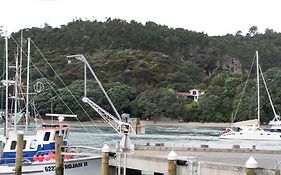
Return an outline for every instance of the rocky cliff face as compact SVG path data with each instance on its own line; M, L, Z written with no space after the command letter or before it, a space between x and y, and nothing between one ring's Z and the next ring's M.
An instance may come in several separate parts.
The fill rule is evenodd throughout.
M224 55L224 56L216 61L216 67L219 69L228 70L232 72L239 73L237 74L241 74L243 73L243 69L242 65L238 59L234 57L232 57L228 55Z
M205 70L206 74L210 76L218 70L227 70L235 73L242 74L244 70L242 65L238 58L236 58L227 54L222 55L220 56L216 56L219 55L214 49L210 48L204 49L196 47L194 48L189 49L190 57L193 58L198 65Z
M194 59L197 64L210 76L217 70L226 70L240 74L242 74L244 70L242 65L238 58L233 57L227 54L225 54L221 55L216 52L215 49L209 48L203 48L195 47L190 49L189 48L190 57Z

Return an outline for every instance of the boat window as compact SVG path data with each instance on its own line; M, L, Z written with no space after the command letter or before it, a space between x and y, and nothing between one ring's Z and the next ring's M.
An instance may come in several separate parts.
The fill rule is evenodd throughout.
M59 136L60 131L56 131L54 137L54 141L56 137Z
M44 137L44 141L49 141L50 136L50 132L46 132Z
M65 137L64 133L65 135L65 130L61 130L61 134L63 137L64 139Z
M16 141L12 141L11 143L10 150L15 150L16 148L17 141L16 143Z
M30 145L30 149L36 149L37 145L37 141L38 140L35 139L31 140Z
M0 148L4 148L4 142L0 141Z
M65 133L64 138L66 139L68 135L68 130L65 130Z
M27 141L25 139L23 142L23 149L26 149L26 145Z

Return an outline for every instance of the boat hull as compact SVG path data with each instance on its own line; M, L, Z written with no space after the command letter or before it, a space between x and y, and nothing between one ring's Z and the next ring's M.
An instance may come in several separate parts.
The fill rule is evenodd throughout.
M81 158L77 159L67 160L64 163L64 174L67 175L75 175L79 174L88 175L100 175L101 173L101 156L96 156L94 157ZM22 168L22 174L37 175L55 175L55 163L54 161L51 161L47 162L33 163L29 165L24 165ZM14 165L0 165L0 175L10 175L15 174L14 168L15 169Z
M273 132L249 132L251 133L244 132L246 133L240 132L231 132L229 133L225 133L218 138L221 139L227 139L244 140L264 140L281 141L281 133Z

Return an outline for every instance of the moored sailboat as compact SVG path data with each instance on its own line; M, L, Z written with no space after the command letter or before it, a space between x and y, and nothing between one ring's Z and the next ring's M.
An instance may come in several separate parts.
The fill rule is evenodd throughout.
M258 52L256 50L256 64L257 94L257 117L256 119L238 122L232 124L231 127L225 129L225 132L218 138L221 139L230 139L251 140L270 140L281 141L281 132L278 132L272 128L270 129L263 129L260 125L260 86L259 88L260 82L260 73L261 75L266 88L267 92L275 117L273 121L278 121L273 123L275 124L273 125L280 127L280 128L277 129L281 129L281 125L278 123L280 121L277 114L276 113L268 90L260 67L259 62ZM273 122L272 122L268 124L272 124Z

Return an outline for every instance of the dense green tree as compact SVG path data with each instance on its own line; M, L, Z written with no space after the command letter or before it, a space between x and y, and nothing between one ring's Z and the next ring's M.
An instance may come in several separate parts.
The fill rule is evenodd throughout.
M72 113L65 105L69 105L74 113L79 114L80 119L88 119L86 112L93 118L99 116L87 105L80 101L83 96L83 64L75 62L69 64L65 56L80 53L84 54L100 79L106 90L111 97L119 112L128 111L134 116L145 118L157 119L161 117L178 118L183 118L187 121L230 121L231 114L236 108L240 100L245 82L244 74L248 73L256 50L260 51L260 60L278 114L281 106L281 92L278 85L281 73L277 70L281 65L280 59L281 51L281 34L267 28L263 34L259 33L256 26L251 27L247 36L242 36L239 31L234 35L218 36L210 37L203 33L199 33L180 28L171 28L151 22L143 24L135 21L128 22L124 20L108 18L104 23L96 20L82 20L77 18L65 25L54 28L46 24L41 28L34 27L29 29L24 29L24 35L32 39L41 52L37 51L32 43L32 54L31 80L35 82L43 76L48 77L48 81L53 83L57 93L42 80L45 87L44 91L38 93L33 97L41 114L50 111L50 104L52 100L54 112ZM241 120L255 115L256 102L255 95L246 95L240 105L240 110L235 119ZM111 113L113 112L96 83L89 83L88 95L95 102ZM181 91L187 91L193 88L205 89L206 94L200 97L199 103L178 96L176 92ZM265 117L264 121L268 121L272 116L269 103L263 103L262 108L262 113ZM16 50L16 44L13 40L20 42L20 32L15 32L9 41L10 50ZM255 93L255 79L250 77L248 93ZM13 65L15 56L14 52L9 51L9 60ZM0 45L4 47L4 38L0 35ZM0 49L1 58L4 58L4 49ZM86 111L79 108L78 100ZM266 101L266 95L262 94L262 101ZM0 64L4 66L4 59L0 59ZM3 69L0 69L1 75L3 75ZM69 89L74 92L69 94ZM46 57L42 58L41 53ZM60 76L64 83L57 76Z
M167 117L171 119L176 119L180 118L185 115L186 108L185 106L187 103L187 99L184 99L184 97L180 96L175 92L172 90L162 89L159 89L155 90L147 91L143 93L142 93L138 96L136 100L138 111L138 113L142 119L159 120L159 119Z
M222 121L226 122L231 120L231 114L234 110L233 106L233 102L237 91L239 86L242 81L241 76L237 74L233 74L228 72L222 71L217 74L213 77L212 78L210 82L210 85L207 90L206 94L205 94L199 99L197 115L199 116L200 121Z
M250 36L255 36L258 32L258 27L257 26L253 26L249 28L249 32Z

